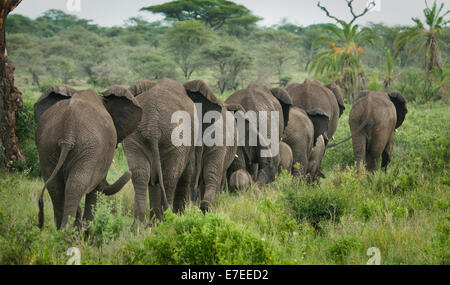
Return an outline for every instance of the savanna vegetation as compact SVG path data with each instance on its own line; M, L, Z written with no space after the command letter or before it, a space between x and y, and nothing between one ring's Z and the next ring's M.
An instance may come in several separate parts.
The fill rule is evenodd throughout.
M81 250L81 264L366 264L368 247L380 248L381 264L450 264L450 106L450 30L446 7L431 2L424 11L425 23L413 18L409 26L387 26L381 23L371 23L364 26L335 19L337 24L324 24L302 27L283 21L272 27L257 26L259 18L246 8L230 1L208 0L189 0L143 8L147 11L165 15L163 22L148 22L140 18L130 18L123 27L102 27L57 10L50 10L34 20L21 15L9 15L6 25L8 56L15 65L15 84L22 93L23 107L18 110L16 131L21 151L26 160L13 162L4 157L4 147L0 145L1 160L5 166L0 167L0 264L67 264L67 249L74 246ZM133 221L134 191L130 181L117 196L100 197L87 239L72 228L56 231L50 197L45 193L46 223L42 232L37 226L37 203L43 185L34 138L33 105L45 89L54 84L66 84L79 89L91 88L101 91L114 84L127 86L141 79L158 80L167 76L182 82L198 78L205 80L221 100L252 82L274 87L313 78L325 83L336 82L343 88L346 106L335 136L337 140L349 137L348 115L355 94L364 89L402 92L408 100L408 115L395 137L393 160L386 173L380 171L372 175L355 172L351 142L327 150L323 163L323 171L327 177L316 184L309 184L284 172L271 184L260 188L256 186L238 194L220 193L212 210L205 215L195 205L189 205L182 217L166 211L164 221L130 230ZM120 144L108 176L111 182L129 168ZM204 2L216 5L215 9L202 8L202 14L195 10ZM316 10L333 17L332 12L322 6Z

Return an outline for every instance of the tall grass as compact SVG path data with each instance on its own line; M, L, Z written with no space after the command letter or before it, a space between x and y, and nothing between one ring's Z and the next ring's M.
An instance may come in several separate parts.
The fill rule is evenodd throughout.
M45 193L46 221L43 231L37 229L37 199L44 181L21 172L0 173L0 264L65 264L69 258L66 253L68 248L74 246L81 250L81 264L366 264L369 258L366 254L369 247L378 247L381 253L381 264L450 264L450 193L449 164L450 136L448 122L450 118L449 106L440 101L421 105L410 104L408 114L403 125L395 135L393 158L386 174L378 172L373 175L356 172L353 167L353 154L350 142L328 150L323 163L326 176L319 184L309 185L283 172L275 182L262 188L254 186L238 194L220 193L211 212L204 216L195 205L189 205L183 216L167 212L164 221L147 226L132 227L133 218L134 192L130 182L121 192L111 197L100 197L90 229L91 234L88 239L70 229L56 231L50 197ZM114 181L129 168L120 145L107 178ZM346 107L335 136L339 140L349 135L348 118L350 106Z

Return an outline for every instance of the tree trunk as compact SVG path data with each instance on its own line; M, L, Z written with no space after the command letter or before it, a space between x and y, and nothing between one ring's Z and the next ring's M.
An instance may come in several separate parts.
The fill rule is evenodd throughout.
M21 93L14 85L14 73L15 67L12 62L8 60L7 52L6 48L5 31L6 20L8 15L22 0L0 0L0 140L4 148L4 161L2 161L3 166L9 161L24 160L23 156L20 151L19 144L15 129L16 123L16 111L24 105L21 97Z

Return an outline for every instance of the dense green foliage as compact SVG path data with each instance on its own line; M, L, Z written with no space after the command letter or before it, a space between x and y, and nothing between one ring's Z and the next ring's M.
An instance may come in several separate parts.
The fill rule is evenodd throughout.
M101 27L58 10L49 10L44 15L33 20L20 15L9 15L7 26L8 54L16 66L16 82L19 88L25 90L32 86L39 88L49 82L81 86L92 85L101 89L116 84L127 86L142 78L156 80L164 76L182 81L198 78L205 80L217 93L230 92L247 86L249 82L257 82L269 86L286 84L286 79L296 82L303 81L311 67L311 62L315 55L320 58L319 50L324 50L324 57L312 66L312 70L322 70L339 50L346 51L357 41L351 53L359 59L357 68L366 83L375 75L384 82L386 76L379 76L387 62L386 49L393 51L395 37L404 27L389 27L382 24L374 24L347 31L331 25L313 25L306 27L297 26L284 21L273 27L258 27L253 23L248 28L236 23L236 28L226 25L213 29L200 18L190 18L186 21L148 22L139 18L130 18L124 27ZM390 76L391 86L402 82L399 75L422 70L422 60L418 57L410 56L405 47L399 47L391 60L396 68ZM437 79L432 82L441 88L437 91L431 86L427 86L427 98L439 99L448 94L448 78L445 84ZM310 75L326 83L341 77L343 70L337 68L334 72L320 73ZM440 48L443 67L447 66L450 50L448 44L442 44ZM450 28L444 26L441 33L435 34L439 41L450 42ZM371 30L382 39L371 44ZM225 62L219 58L231 52L234 56ZM340 52L336 60L345 60L344 52ZM358 47L362 48L362 54L358 54ZM436 96L430 96L429 92L434 92ZM334 48L329 48L333 42Z

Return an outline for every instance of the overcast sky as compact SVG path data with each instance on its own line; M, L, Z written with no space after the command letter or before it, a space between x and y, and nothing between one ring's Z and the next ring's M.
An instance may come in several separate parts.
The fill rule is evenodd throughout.
M140 16L147 20L152 21L162 19L162 17L148 12L139 12L140 8L171 1L164 0L42 0L23 0L21 4L14 10L13 14L21 14L33 18L40 16L45 11L49 9L59 9L82 18L93 20L93 23L103 26L122 26L125 20L131 17ZM305 26L317 23L332 22L316 5L318 0L235 0L234 2L244 5L256 15L265 19L258 25L269 26L277 24L284 18L295 24ZM412 25L411 17L418 17L422 19L422 11L425 7L425 0L376 0L378 6L358 22L362 24L369 22L382 23L389 25ZM326 6L332 15L345 19L351 19L351 15L344 0L321 0L322 5ZM356 13L360 13L367 4L368 0L354 0ZM444 3L446 9L450 9L450 0L438 0L438 3ZM80 8L78 12L76 2L80 2ZM434 0L428 0L429 4ZM76 3L72 6L67 4Z

